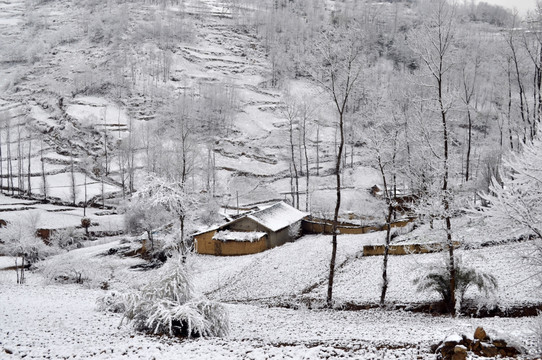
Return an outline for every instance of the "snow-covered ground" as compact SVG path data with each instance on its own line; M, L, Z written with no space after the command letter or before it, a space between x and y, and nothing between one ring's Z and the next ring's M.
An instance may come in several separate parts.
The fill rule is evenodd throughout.
M7 222L20 221L30 223L34 222L37 228L50 229L59 229L81 227L81 220L84 216L84 208L65 206L60 206L49 204L43 204L35 201L11 198L0 194L0 219ZM115 231L124 230L123 215L111 214L99 209L93 208L86 208L86 217L91 218L91 224L90 231Z
M327 274L329 263L331 236L310 235L275 249L251 256L234 257L195 256L194 264L198 289L219 300L243 301L257 299L281 299L298 296L314 299L324 299L327 291ZM460 249L456 252L463 265L484 271L494 275L499 283L499 290L494 297L477 293L473 287L466 294L466 299L471 299L481 306L492 306L497 304L504 308L525 303L539 303L540 291L532 291L538 287L537 269L522 262L521 257L534 249L532 241L467 250ZM337 272L335 282L334 297L339 302L351 302L361 304L377 304L380 296L382 256L361 257L363 245L383 244L385 234L381 232L361 235L343 235L338 238ZM437 294L418 293L412 281L426 271L429 265L443 263L445 259L442 253L416 255L392 256L389 260L388 274L390 281L386 299L391 303L408 303L438 300Z
M259 254L235 257L221 257L194 255L188 259L196 289L219 301L226 301L231 321L231 334L225 338L187 340L150 336L135 332L127 325L120 326L121 315L96 311L96 299L108 292L99 288L105 280L111 290L121 290L154 281L155 271L135 271L128 268L143 262L137 258L107 255L112 248L118 249L130 245L115 239L98 243L88 243L88 247L64 253L37 264L38 271L28 273L26 285L15 285L15 271L3 269L14 264L13 258L0 258L0 349L13 353L4 357L8 359L24 358L171 359L177 358L206 359L264 359L281 358L304 359L342 358L369 359L434 359L428 348L453 332L471 334L477 326L482 326L492 335L514 341L532 350L534 346L534 318L482 318L435 316L400 310L374 310L351 311L310 309L302 299L323 302L325 296L331 236L312 235ZM379 280L382 257L361 257L362 245L382 243L384 233L339 236L338 265L334 293L337 304L349 301L362 304L376 302L379 295ZM530 243L497 246L460 252L464 262L493 273L498 278L500 289L494 301L505 306L537 301L536 284L521 277L530 275L528 268L523 268L515 255ZM389 273L391 281L388 297L389 302L406 304L434 299L430 294L418 294L410 282L424 264L439 259L439 254L391 256ZM79 265L95 271L87 275L96 279L80 285L54 283L49 271L63 264L69 267ZM284 302L296 305L296 309L268 306Z
M477 326L483 326L491 335L499 334L510 340L533 342L530 327L534 324L532 318L493 318L479 319L440 317L397 311L375 310L353 312L349 311L338 311L272 308L239 304L227 305L231 322L231 334L225 338L186 340L143 335L135 332L128 326L120 326L121 316L96 311L95 299L105 293L101 290L89 289L75 285L28 285L2 284L0 295L0 340L0 348L13 354L2 353L2 358L9 359L25 358L36 359L49 358L53 359L72 358L115 359L119 358L136 359L271 359L276 358L309 359L340 358L373 359L391 358L402 359L435 359L434 355L429 353L429 346L442 340L451 333L472 333Z

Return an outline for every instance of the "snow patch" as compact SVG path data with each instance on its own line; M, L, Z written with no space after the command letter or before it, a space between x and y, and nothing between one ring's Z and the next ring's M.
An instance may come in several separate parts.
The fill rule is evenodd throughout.
M225 230L216 233L212 239L221 241L225 242L227 241L250 242L255 242L259 240L264 236L267 235L265 232L240 232Z

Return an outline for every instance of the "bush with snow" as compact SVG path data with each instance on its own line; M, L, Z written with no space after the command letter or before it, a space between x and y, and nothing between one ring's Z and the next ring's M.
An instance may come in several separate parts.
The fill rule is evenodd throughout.
M56 246L61 249L69 249L67 250L83 247L82 243L84 240L84 234L77 232L75 228L71 227L54 231L50 239L50 243L54 246Z
M489 206L478 209L480 215L486 219L493 226L507 231L511 234L520 234L524 231L528 231L536 235L542 241L542 204L540 200L542 196L542 138L535 138L531 144L525 144L522 154L516 154L505 160L502 170L502 181L493 180L489 188L489 194L480 194L482 198Z
M122 310L126 319L133 324L135 329L154 334L166 334L171 336L190 337L226 336L229 331L229 321L228 314L224 306L220 304L195 295L189 273L185 264L178 258L167 262L165 266L159 270L158 280L154 280L140 290L118 295L108 295L99 300L98 305L102 310L115 311Z
M102 297L98 298L97 303L98 310L107 312L118 313L124 313L126 309L124 302L124 294L116 291L112 291Z
M55 252L55 249L47 246L42 239L36 236L37 223L39 219L38 213L30 213L30 214L15 221L8 223L6 227L0 228L0 253L15 257L15 269L17 272L17 283L24 283L25 279L24 271L25 267L49 256ZM22 263L17 263L19 258Z
M37 265L38 269L43 275L46 281L50 283L57 283L70 284L68 283L83 284L90 288L106 287L113 276L113 268L102 263L94 259L83 257L74 252L68 252L43 261Z
M298 221L298 222L291 224L288 230L289 237L293 240L294 240L300 237L302 233L302 226L301 221Z

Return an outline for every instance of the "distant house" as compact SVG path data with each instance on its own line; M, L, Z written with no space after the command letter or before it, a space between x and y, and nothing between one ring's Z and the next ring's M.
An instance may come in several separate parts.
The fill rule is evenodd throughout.
M221 255L225 256L232 255L241 255L258 253L294 240L301 235L301 221L309 215L290 206L283 202L279 202L265 209L253 212L222 225L193 235L196 252L200 254Z
M388 190L389 194L393 196L394 195L395 206L395 210L402 213L407 213L411 212L412 204L416 201L417 197L411 190L406 187L401 187L393 188L389 187ZM385 191L377 185L373 185L370 190L371 195L379 199L383 199L385 195Z

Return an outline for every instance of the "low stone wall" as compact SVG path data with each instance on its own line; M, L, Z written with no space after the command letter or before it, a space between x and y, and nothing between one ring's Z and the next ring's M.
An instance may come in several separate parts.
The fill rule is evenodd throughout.
M388 254L392 255L424 254L442 251L446 249L446 245L442 243L433 243L431 244L414 244L394 245L390 245ZM363 247L363 256L379 256L384 255L385 245L368 245ZM456 248L461 244L458 242L454 242L454 248Z
M332 235L332 222L323 220L318 220L315 219L311 220L303 220L302 223L303 234L323 234ZM387 225L363 226L359 226L354 224L344 223L339 223L337 227L339 234L363 234L378 231L383 231L387 229ZM414 220L413 218L398 221L391 224L391 228L404 227Z

